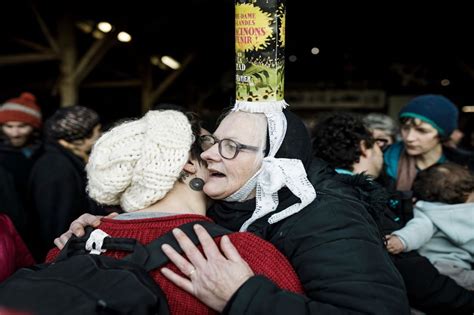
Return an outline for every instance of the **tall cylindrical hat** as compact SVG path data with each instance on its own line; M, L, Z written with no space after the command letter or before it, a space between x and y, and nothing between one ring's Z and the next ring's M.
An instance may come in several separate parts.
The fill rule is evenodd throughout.
M264 112L270 109L280 109L286 106L284 99L285 23L285 0L237 0L235 7L235 41L236 63L236 105L239 109Z
M257 181L250 179L241 189L226 199L228 201L236 201L237 196L241 197L241 191L249 192L254 187L247 187L255 184L256 194L256 208L252 215L239 229L244 232L252 223L277 209L278 203L278 190L285 186L302 201L294 204L289 207L270 216L268 220L270 224L277 222L300 211L315 199L316 195L314 188L307 178L306 171L301 161L297 159L281 159L275 157L285 137L287 129L287 122L283 109L288 106L284 99L284 64L286 0L236 0L235 7L235 40L236 62L236 100L233 110L265 114L268 125L269 152L263 161L261 169L256 173Z

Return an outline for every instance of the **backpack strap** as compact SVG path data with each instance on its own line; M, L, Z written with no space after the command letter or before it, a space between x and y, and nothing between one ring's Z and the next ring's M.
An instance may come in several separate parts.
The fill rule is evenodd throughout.
M169 262L169 258L161 251L161 246L166 243L181 255L183 252L171 231L170 231L145 246L133 238L118 238L108 237L103 240L102 249L127 251L132 253L122 259L139 265L147 271L151 271L164 265ZM177 227L183 231L191 240L197 246L200 242L194 231L193 226L199 224L205 228L212 238L232 233L231 231L214 223L207 221L193 221ZM85 228L86 232L84 236L80 237L73 236L67 243L54 262L62 261L74 255L89 254L84 248L88 239L94 228L89 226Z
M127 256L123 259L134 262L137 258L137 263L144 265L144 268L148 271L158 268L169 262L169 258L165 255L161 249L161 246L166 243L172 247L176 251L182 255L183 251L179 245L171 231L153 241L145 247L148 253L148 257L144 264L142 263L143 259L142 257L137 257L141 252L136 252ZM177 227L183 231L191 240L196 245L200 244L200 242L192 227L197 224L203 226L212 238L232 233L231 231L214 223L207 221L195 221L193 222L187 223Z
M85 226L85 233L82 237L78 237L74 235L71 237L60 252L55 260L57 262L64 260L72 256L79 255L89 254L89 251L86 250L86 244L92 233L95 229L90 226ZM122 251L133 252L137 250L143 251L142 246L136 239L130 238L118 238L106 237L103 241L102 249L113 250L118 250Z

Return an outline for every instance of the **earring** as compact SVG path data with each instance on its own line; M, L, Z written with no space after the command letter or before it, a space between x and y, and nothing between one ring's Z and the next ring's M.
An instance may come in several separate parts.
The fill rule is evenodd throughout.
M189 183L190 188L195 191L202 191L205 183L203 179L196 177L197 178L193 178Z

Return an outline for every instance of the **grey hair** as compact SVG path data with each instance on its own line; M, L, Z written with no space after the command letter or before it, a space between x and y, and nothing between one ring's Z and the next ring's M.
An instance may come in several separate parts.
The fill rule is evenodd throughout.
M393 138L397 137L399 129L397 122L389 116L385 114L377 113L368 113L363 119L364 124L369 130L378 129L382 130L390 134Z

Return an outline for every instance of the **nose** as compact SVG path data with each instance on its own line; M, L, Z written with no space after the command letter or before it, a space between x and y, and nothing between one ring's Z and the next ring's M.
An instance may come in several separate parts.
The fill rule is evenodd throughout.
M414 128L410 128L407 132L406 130L406 141L409 142L414 142L412 141L416 140L416 132L412 129Z
M221 160L221 157L218 151L218 143L216 143L203 152L201 154L201 158L206 161L217 161Z
M21 135L21 130L19 128L13 127L15 128L11 128L10 131L10 135L13 137L17 137Z

